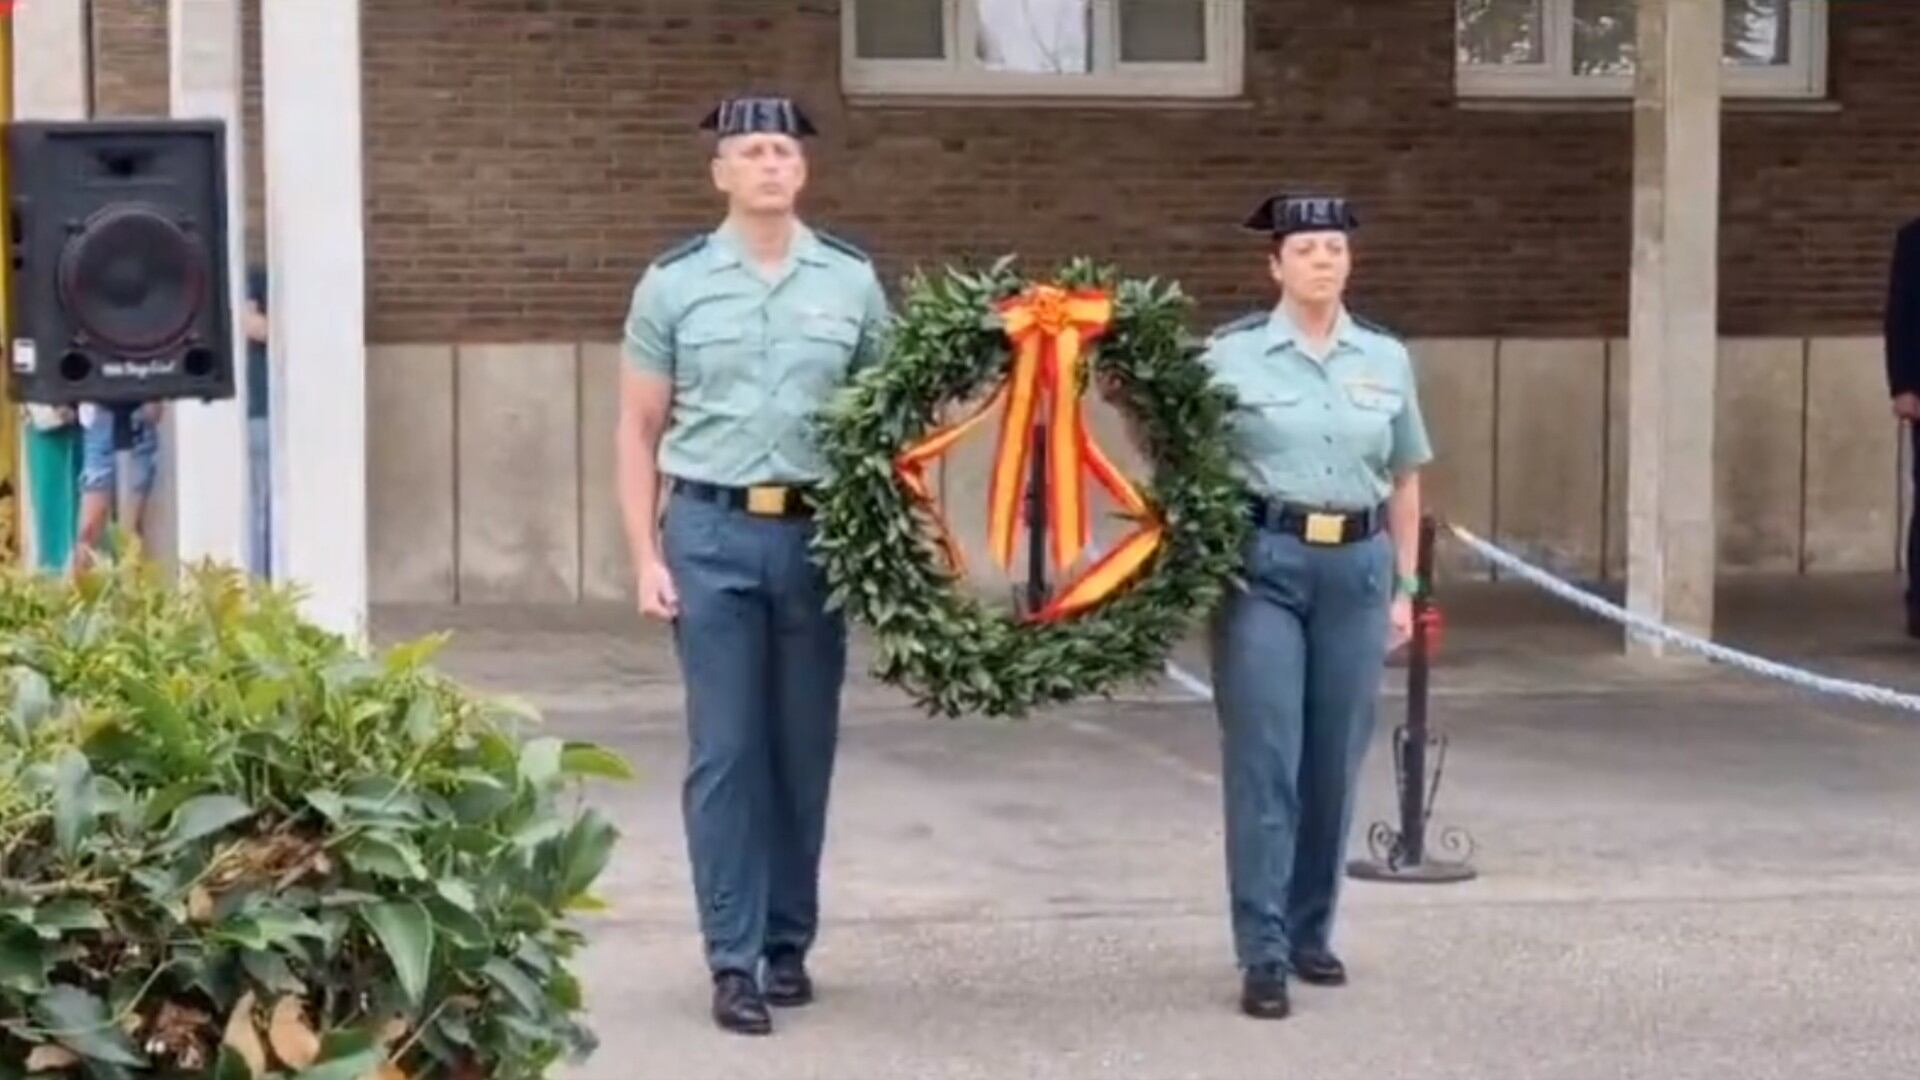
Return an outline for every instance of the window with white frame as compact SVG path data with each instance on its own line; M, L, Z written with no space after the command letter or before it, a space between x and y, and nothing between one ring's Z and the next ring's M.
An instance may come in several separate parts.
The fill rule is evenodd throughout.
M1635 63L1637 0L1457 0L1457 83L1463 96L1572 97L1630 97ZM1825 93L1827 0L1724 0L1723 93L1731 97L1814 98Z
M1191 98L1236 96L1242 89L1244 0L843 0L844 82L847 92L854 95Z

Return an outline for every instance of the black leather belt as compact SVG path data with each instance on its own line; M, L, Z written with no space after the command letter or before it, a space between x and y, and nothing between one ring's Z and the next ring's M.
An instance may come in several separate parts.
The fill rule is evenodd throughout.
M1311 508L1256 498L1251 506L1253 521L1259 527L1295 536L1312 545L1335 546L1369 539L1387 526L1387 513L1384 505L1362 510L1332 510Z
M744 487L732 487L676 478L671 482L674 493L737 510L742 510L753 516L780 518L811 517L813 510L809 487L787 485L759 485Z

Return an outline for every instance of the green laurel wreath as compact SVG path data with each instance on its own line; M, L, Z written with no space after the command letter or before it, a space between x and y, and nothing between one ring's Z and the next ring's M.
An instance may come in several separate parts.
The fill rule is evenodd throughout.
M822 444L833 478L819 495L814 550L831 587L831 603L870 631L877 648L874 675L909 692L924 710L940 716L1022 717L1038 706L1109 694L1118 684L1154 677L1177 642L1213 607L1237 562L1247 527L1243 490L1231 472L1226 430L1234 398L1211 381L1185 323L1191 304L1176 284L1119 278L1112 269L1077 259L1047 281L1069 289L1100 287L1115 296L1114 321L1095 346L1088 368L1120 397L1156 469L1141 491L1166 522L1163 546L1130 583L1103 604L1057 623L1027 625L967 594L943 560L924 513L894 472L895 457L934 428L946 404L967 399L1007 376L1012 352L995 305L1026 287L1010 256L977 273L955 268L909 278L883 361L864 371L822 418Z

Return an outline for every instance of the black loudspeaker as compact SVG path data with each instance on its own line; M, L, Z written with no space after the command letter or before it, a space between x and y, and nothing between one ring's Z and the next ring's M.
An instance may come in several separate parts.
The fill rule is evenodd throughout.
M125 405L171 399L225 400L234 396L233 325L229 276L224 125L218 121L118 120L75 122L16 122L7 129L12 186L11 237L14 276L9 367L14 400L34 403Z

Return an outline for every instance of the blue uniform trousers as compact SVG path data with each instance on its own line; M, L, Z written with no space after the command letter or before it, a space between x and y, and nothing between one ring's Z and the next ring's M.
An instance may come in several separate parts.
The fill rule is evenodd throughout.
M1356 777L1371 740L1386 649L1393 576L1392 544L1386 533L1340 546L1316 546L1278 531L1259 529L1248 541L1241 582L1232 586L1213 622L1211 649L1217 711L1222 728L1223 779L1231 911L1236 958L1242 967L1287 964L1290 951L1328 949L1341 876Z
M699 917L710 969L755 973L763 956L786 948L805 952L814 943L818 920L818 882L846 661L846 630L842 617L826 612L827 584L809 555L810 521L761 517L678 494L670 498L663 526L663 552L680 598L675 638L686 690L690 748L683 790L683 812Z

